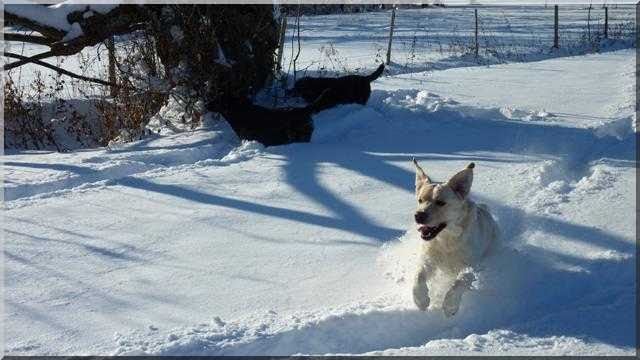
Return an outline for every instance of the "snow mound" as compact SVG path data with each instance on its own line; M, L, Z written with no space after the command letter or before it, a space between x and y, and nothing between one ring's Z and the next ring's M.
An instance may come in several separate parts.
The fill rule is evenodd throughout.
M538 355L556 356L561 355L569 356L584 355L627 355L626 351L607 344L599 344L594 348L593 344L589 344L583 339L567 336L533 337L507 330L490 330L487 334L472 334L462 339L446 340L433 340L422 346L371 352L362 355L379 356L417 356L426 354L435 355L485 355L489 353L496 355L504 354L515 355L530 355L533 348Z
M554 115L544 110L535 111L523 110L514 108L509 106L499 108L501 114L506 118L510 120L531 121L543 121L549 118L554 116Z
M616 180L616 176L612 173L610 169L605 168L601 166L595 166L591 174L582 178L577 182L575 186L575 190L583 192L593 192L611 187Z
M604 124L594 129L594 133L601 138L609 136L614 137L619 140L622 140L628 137L637 133L637 124L636 115L634 114L628 117L624 117Z
M156 134L161 135L173 134L191 130L192 124L199 123L203 123L205 127L209 126L215 116L211 113L206 113L202 100L195 104L187 104L184 99L176 96L170 96L166 104L159 110L157 114L152 117L146 126L146 129ZM201 118L193 119L200 114L204 114Z
M538 121L548 121L555 117L555 115L544 110L536 110L534 111L515 108L511 106L504 106L499 108L487 107L479 107L459 104L459 102L449 97L439 95L425 90L411 89L402 89L393 91L374 91L370 100L369 105L381 110L381 111L398 110L408 110L414 113L421 113L428 116L435 113L448 118L473 118L483 120L525 121L529 122Z

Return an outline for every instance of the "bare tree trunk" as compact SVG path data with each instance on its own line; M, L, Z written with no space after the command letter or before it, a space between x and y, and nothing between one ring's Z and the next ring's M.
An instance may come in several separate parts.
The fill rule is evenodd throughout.
M282 60L285 42L285 38L287 25L287 17L284 15L282 15L282 19L281 24L279 42L278 46L277 65L276 72L279 73L282 71Z
M116 75L116 61L115 50L114 37L112 36L107 39L106 45L108 50L108 76L110 84L117 84ZM115 97L118 92L117 86L111 86L110 87L110 93L111 97Z
M604 38L607 39L608 37L608 7L606 6L604 7L605 11L605 15L604 32Z
M588 9L587 27L588 33L588 41L591 42L591 36L590 25L590 21L591 5L590 5Z
M296 16L296 20L297 42L297 52L295 56L292 61L293 61L293 77L295 83L297 76L297 67L296 69L298 59L301 52L300 31L301 6L299 4L298 9L298 11ZM293 50L293 43L292 45L292 52ZM293 42L293 38L292 36L292 40Z

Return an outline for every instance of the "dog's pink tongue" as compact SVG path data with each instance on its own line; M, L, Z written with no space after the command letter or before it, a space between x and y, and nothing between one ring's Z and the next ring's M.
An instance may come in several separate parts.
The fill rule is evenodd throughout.
M417 230L421 233L423 233L423 234L429 230L430 228L430 227L426 225L423 225L419 226Z

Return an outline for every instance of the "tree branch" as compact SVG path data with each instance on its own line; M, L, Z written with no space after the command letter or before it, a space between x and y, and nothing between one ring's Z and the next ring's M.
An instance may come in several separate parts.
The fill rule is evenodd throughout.
M47 45L47 46L51 45L53 41L51 39L41 36L33 35L29 35L14 33L4 33L4 41L17 41L30 43L42 45Z
M34 20L20 16L10 11L18 12L10 6L5 7L5 25L20 26L41 33L44 37L15 34L7 34L7 40L23 41L43 44L50 47L51 51L18 61L4 66L5 71L34 61L53 56L68 56L79 52L86 47L95 45L115 35L126 34L144 27L145 18L140 5L120 5L105 14L97 12L91 16L85 18L85 11L77 11L70 13L67 17L68 23L78 23L83 31L83 35L64 41L64 37L68 34L64 31L40 23Z
M35 62L39 60L55 56L58 54L53 51L48 51L43 53L28 57L20 55L17 56L21 56L21 60L8 64L3 67L3 70L7 71L25 64ZM5 52L5 56L12 53ZM16 53L12 55L17 55ZM14 58L18 57L13 56Z
M41 24L26 18L21 17L10 12L10 8L5 7L4 16L5 26L9 25L12 26L19 26L33 30L38 32L45 36L45 37L55 41L59 41L65 36L65 32L55 28Z
M32 63L48 68L57 72L64 75L81 80L96 83L107 86L112 86L117 87L118 85L100 79L88 77L73 73L56 66L47 63L36 59L34 59L17 54L6 52L2 54L7 57L19 59L22 60L8 65L16 64L15 63L27 61L28 63ZM5 65L5 70L7 70L6 67Z

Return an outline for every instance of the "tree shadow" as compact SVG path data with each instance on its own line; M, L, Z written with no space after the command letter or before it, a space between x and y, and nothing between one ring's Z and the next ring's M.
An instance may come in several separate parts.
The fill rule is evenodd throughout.
M592 130L513 121L502 121L491 118L476 117L472 118L456 110L446 109L433 113L412 111L408 109L386 104L385 97L386 92L374 91L370 107L352 106L326 111L316 117L316 122L335 122L336 112L341 115L375 110L382 118L400 119L407 124L407 130L395 123L376 123L376 131L382 132L382 136L369 137L355 145L330 147L324 142L269 148L269 152L284 157L283 168L287 183L301 194L332 212L335 216L325 216L211 194L177 185L161 184L139 177L125 176L114 179L114 184L168 195L202 203L241 210L319 226L342 230L380 241L388 241L402 234L402 229L381 226L355 206L331 191L319 181L318 164L332 164L346 170L353 171L365 177L411 192L413 184L413 174L391 162L406 156L407 163L413 155L422 160L444 160L449 159L473 161L514 162L513 154L541 159L565 157L567 171L582 174L591 160L608 157L620 164L635 165L634 153L629 151L636 144L633 137L621 140L611 137L598 138ZM51 169L76 173L81 178L101 179L100 172L86 167L62 164L7 162L8 165ZM424 141L415 141L415 124L424 132ZM464 131L464 140L459 140L454 134ZM487 141L486 134L493 134L493 141ZM616 147L621 147L620 151L608 151ZM409 141L397 141L406 136ZM488 155L476 155L483 152Z
M146 191L150 191L201 203L239 210L308 224L336 229L364 236L379 241L386 241L394 238L401 234L403 230L384 227L362 218L357 219L362 222L354 224L352 220L357 216L357 212L348 212L345 217L332 217L296 210L273 206L242 200L235 199L191 189L176 185L160 184L142 178L126 177L116 180L116 184Z

